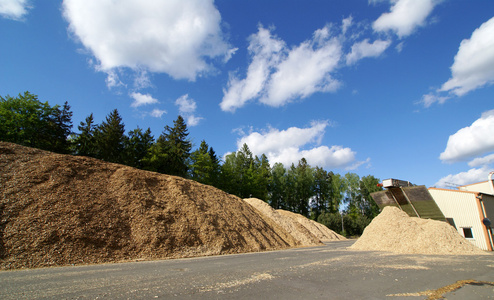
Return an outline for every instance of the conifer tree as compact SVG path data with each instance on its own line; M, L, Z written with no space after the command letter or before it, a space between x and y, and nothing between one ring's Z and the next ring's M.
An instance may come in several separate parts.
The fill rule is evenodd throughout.
M124 145L126 138L124 125L117 109L115 109L106 117L105 121L98 126L95 132L95 139L97 147L97 157L108 162L120 163L124 163Z
M97 126L94 122L93 112L85 119L85 121L80 121L80 125L78 125L78 129L80 132L73 140L74 154L84 156L96 157L97 155L96 142L94 134Z
M200 148L191 153L191 163L190 167L191 178L194 180L205 184L212 185L213 163L208 151L209 147L207 143L203 140L201 143Z
M152 145L153 145L154 137L152 136L150 128L143 132L141 128L137 127L139 128L133 130L128 133L128 137L125 139L124 152L124 163L129 166L142 169L145 164L145 160Z
M212 168L211 173L211 184L216 187L220 187L220 178L221 168L220 161L217 156L213 148L211 147L210 146L208 153L211 160L211 164Z
M184 119L179 115L175 121L173 127L165 126L164 130L150 150L150 157L146 160L147 168L159 172L166 174L186 177L189 169L189 165L190 151L192 147L192 143L188 138L188 130Z

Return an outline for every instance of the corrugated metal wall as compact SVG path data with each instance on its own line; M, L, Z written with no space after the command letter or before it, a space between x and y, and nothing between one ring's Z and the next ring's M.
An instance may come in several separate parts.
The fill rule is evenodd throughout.
M480 193L492 194L494 193L493 190L491 183L488 181L483 181L485 182L481 182L468 185L462 186L459 187L459 190L463 191L482 192Z
M458 231L463 237L464 235L462 228L471 228L473 235L473 239L467 239L475 245L483 250L488 250L488 245L486 240L484 227L477 203L476 193L472 192L467 192L430 188L429 191L446 218L453 218Z

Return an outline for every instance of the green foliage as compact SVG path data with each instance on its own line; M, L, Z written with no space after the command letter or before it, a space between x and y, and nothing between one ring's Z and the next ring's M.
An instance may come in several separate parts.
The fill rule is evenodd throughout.
M190 178L201 183L214 186L218 184L219 168L219 162L213 149L203 140L199 148L191 153L190 162L191 160L190 169Z
M94 136L97 125L94 124L93 114L91 113L85 120L80 122L78 129L80 133L76 135L73 140L73 144L74 154L84 156L97 157L97 148L96 141Z
M330 206L331 201L332 197L332 188L331 183L332 179L330 174L326 171L320 167L316 167L314 171L314 197L312 201L312 212L311 218L317 220L320 214L327 211Z
M38 100L38 96L27 92L20 94L16 97L7 96L4 98L0 96L0 140L61 153L66 153L70 150L68 138L71 133L72 124L70 107L66 102L63 107L56 105L52 107L46 102L43 103Z
M323 212L318 216L317 221L318 222L324 225L330 229L338 233L342 234L343 232L342 222L343 220L341 214L338 212L333 212L335 213L329 212Z
M192 144L188 138L188 130L184 119L179 115L175 121L173 127L166 125L163 132L159 137L154 145L150 149L148 157L144 162L147 169L166 174L186 177L189 170L189 161Z
M50 130L52 133L52 144L51 151L62 153L66 154L70 152L71 145L68 138L72 133L72 117L73 113L70 111L70 107L66 101L62 107L57 105L52 108L53 110L52 122L50 122L51 127Z
M221 178L222 184L219 186L225 191L243 198L253 197L267 201L269 194L269 188L271 180L271 169L267 157L263 154L260 158L256 156L254 157L247 144L244 144L241 149L226 156L225 161L221 167Z
M308 216L309 212L309 200L313 197L314 193L314 170L307 162L305 158L302 158L299 162L297 166L294 170L294 184L295 188L294 193L294 203L296 208L296 212L304 216Z
M120 163L124 163L124 151L126 140L125 131L125 127L119 114L117 109L114 109L106 118L104 122L95 129L94 136L97 147L96 157L109 162Z
M248 198L252 196L252 188L253 184L252 180L254 159L248 146L245 143L242 148L238 151L230 154L225 157L225 161L221 168L222 188L229 193L236 195L242 198Z
M153 144L155 138L152 136L150 128L143 132L141 128L138 128L133 130L128 133L128 137L124 141L124 163L129 166L142 169L145 165L145 160L148 155L149 150Z
M266 155L262 154L260 158L256 156L253 163L250 168L251 172L251 176L253 184L251 189L252 197L253 197L267 201L268 199L269 189L270 183L272 179L270 166L269 161Z
M378 186L381 180L371 175L363 176L360 183L360 188L362 195L362 201L361 206L363 214L364 215L372 219L379 214L380 210L375 202L370 195L371 193L383 190L382 186Z
M271 170L271 180L268 188L270 192L269 197L268 204L275 209L287 209L286 202L287 204L286 195L286 185L287 187L286 180L287 182L286 173L287 172L282 163L275 163Z
M343 216L344 228L344 234L347 236L358 236L362 235L363 231L364 231L365 227L369 225L371 221L371 219L364 215L358 214L348 214Z

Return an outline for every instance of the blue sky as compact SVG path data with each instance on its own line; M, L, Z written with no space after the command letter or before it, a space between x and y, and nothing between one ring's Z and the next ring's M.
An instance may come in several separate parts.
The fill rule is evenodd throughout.
M53 105L68 101L74 113L74 128L92 112L98 124L116 107L122 116L127 130L150 127L155 137L180 114L186 119L192 141L197 148L203 139L221 156L238 149L246 142L255 155L267 154L271 164L281 162L288 166L304 156L312 166L320 166L337 173L354 172L362 176L371 174L381 179L396 178L430 186L449 187L485 180L494 167L494 0L312 0L308 1L294 0L188 0L141 1L79 0L55 1L0 0L0 96L16 95L27 90Z

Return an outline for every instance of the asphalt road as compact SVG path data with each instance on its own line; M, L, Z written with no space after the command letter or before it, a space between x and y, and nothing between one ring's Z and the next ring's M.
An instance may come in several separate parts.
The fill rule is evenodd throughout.
M471 256L396 255L388 253L355 251L346 249L353 241L328 242L325 246L267 252L185 259L137 262L96 265L48 268L0 272L0 299L233 299L427 299L430 290L444 289L438 291L448 299L494 299L494 285L485 281L494 282L494 255ZM456 282L469 279L477 280L454 291L446 287Z

